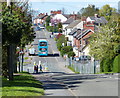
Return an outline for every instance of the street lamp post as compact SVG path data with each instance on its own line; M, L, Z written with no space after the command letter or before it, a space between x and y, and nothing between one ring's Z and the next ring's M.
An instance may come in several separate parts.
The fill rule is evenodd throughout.
M23 59L24 54L23 50L20 50L20 54L21 62L21 72L23 72L23 61L24 57Z
M94 58L94 75L96 73L96 69L95 60Z

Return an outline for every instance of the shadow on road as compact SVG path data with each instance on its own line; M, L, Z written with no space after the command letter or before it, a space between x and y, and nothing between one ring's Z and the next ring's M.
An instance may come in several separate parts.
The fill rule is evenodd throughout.
M54 53L56 54L49 54L46 56L39 56L40 57L59 57L59 53ZM28 55L31 56L38 56L38 55L39 54L36 54L32 55Z
M41 73L38 74L45 74L43 76L47 78L43 80L39 80L42 82L43 82L44 86L43 85L44 89L66 89L70 88L74 89L79 86L77 85L80 84L86 81L86 80L90 80L98 78L98 75L92 75L94 74L89 75L85 75L72 73L58 72L45 72ZM40 76L39 79L41 78ZM36 75L38 75L37 73ZM51 74L52 73L54 74Z

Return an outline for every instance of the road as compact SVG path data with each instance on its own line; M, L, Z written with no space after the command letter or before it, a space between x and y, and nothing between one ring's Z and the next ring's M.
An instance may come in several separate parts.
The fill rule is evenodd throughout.
M42 38L46 38L48 40L49 48L49 55L46 57L38 57L37 55L28 57L33 59L29 61L32 63L25 66L23 67L24 71L28 71L38 80L42 82L45 90L45 96L118 96L118 75L97 75L91 74L87 75L83 74L76 74L72 72L72 71L65 67L66 63L66 61L58 54L60 54L58 50L57 51L56 43L53 38L49 38L50 32L48 32L45 30L41 31L37 31L36 33L36 37L32 43L35 49L38 51L37 48L38 40ZM38 63L40 60L44 66L46 65L48 66L48 70L43 72L44 73L34 74L33 71L33 62L35 61ZM24 56L28 56L27 54ZM54 55L55 54L57 55Z

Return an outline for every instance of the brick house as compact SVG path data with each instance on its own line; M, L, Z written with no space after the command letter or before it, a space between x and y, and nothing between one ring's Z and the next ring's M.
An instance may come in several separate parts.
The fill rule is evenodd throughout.
M90 35L94 33L94 31L90 29L85 29L77 31L76 35L74 35L74 45L73 49L76 54L76 56L80 56L81 55L80 51L81 53L83 49L87 47L86 46L89 44L88 40L90 36ZM90 54L85 54L88 55ZM77 52L76 53L76 51L77 51Z

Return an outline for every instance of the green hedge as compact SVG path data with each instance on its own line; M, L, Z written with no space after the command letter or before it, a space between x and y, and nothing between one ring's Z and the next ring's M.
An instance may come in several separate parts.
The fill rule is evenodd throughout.
M100 63L100 72L104 72L103 65L104 61L103 59Z
M120 73L120 53L119 55L115 57L113 64L113 72Z
M104 60L103 66L104 72L111 72L113 67L113 60L115 59L111 59L107 58Z

